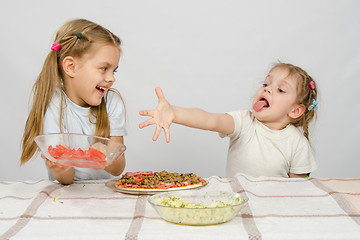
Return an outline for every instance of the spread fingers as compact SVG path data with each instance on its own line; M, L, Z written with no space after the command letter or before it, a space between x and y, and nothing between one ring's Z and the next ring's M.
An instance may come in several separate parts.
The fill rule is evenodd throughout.
M155 124L155 120L156 119L153 118L149 119L139 124L139 128L141 129L150 125L151 125Z
M154 115L154 111L152 110L142 110L138 112L140 113L139 114L142 116L149 116L153 117Z
M157 124L156 127L155 133L154 134L152 140L155 141L157 140L161 132L162 127L161 126Z

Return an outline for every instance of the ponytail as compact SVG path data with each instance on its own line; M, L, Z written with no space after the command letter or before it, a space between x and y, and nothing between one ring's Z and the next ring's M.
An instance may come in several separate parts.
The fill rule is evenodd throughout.
M26 122L23 136L22 141L22 153L20 159L21 165L27 162L35 153L37 149L37 146L34 140L35 137L43 133L43 127L44 117L47 109L50 103L52 97L61 80L60 76L59 71L57 52L52 49L45 60L43 67L33 87L33 92L34 96L31 109L28 117Z

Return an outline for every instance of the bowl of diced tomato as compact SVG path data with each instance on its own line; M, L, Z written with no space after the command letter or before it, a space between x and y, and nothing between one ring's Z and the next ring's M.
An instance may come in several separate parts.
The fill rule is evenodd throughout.
M48 159L56 164L67 166L71 166L83 168L91 168L100 169L105 167L121 156L126 149L126 146L120 142L107 138L81 134L63 133L52 133L50 134L46 134L35 137L35 141L43 155Z

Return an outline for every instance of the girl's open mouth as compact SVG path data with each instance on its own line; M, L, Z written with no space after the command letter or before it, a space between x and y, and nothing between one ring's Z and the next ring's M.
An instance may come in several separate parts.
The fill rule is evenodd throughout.
M107 90L107 88L99 86L96 86L96 88L100 95L103 96Z
M269 103L268 102L265 98L261 98L260 100L255 103L254 102L253 108L255 111L259 111L265 108L268 108L269 107Z

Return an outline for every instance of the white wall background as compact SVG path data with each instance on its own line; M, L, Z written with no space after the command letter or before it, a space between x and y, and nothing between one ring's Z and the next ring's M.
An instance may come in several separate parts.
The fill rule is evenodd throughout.
M199 107L212 112L223 112L251 107L251 100L256 89L264 78L271 64L279 60L292 63L303 68L317 81L320 90L318 117L311 134L319 168L311 176L324 177L359 177L360 166L359 162L360 112L358 103L360 84L360 1L302 0L298 1L278 0L257 0L253 1L235 0L183 0L179 1L163 0L128 0L100 1L96 0L26 1L13 0L3 2L0 11L1 33L0 44L1 110L0 180L33 180L47 178L44 162L39 158L34 158L23 166L19 166L21 136L30 106L32 86L50 49L56 29L65 22L74 18L86 18L107 27L121 38L123 51L115 87L120 90L127 103L129 134L125 139L127 164L125 171L162 170L196 173L204 177L215 175L224 176L228 143L228 139L220 139L216 133L201 131L177 125L172 126L171 143L166 145L163 133L157 142L152 142L153 126L140 131L137 124L146 119L138 115L139 110L153 108L158 104L154 89L157 85L163 88L165 95L172 104L188 107Z

